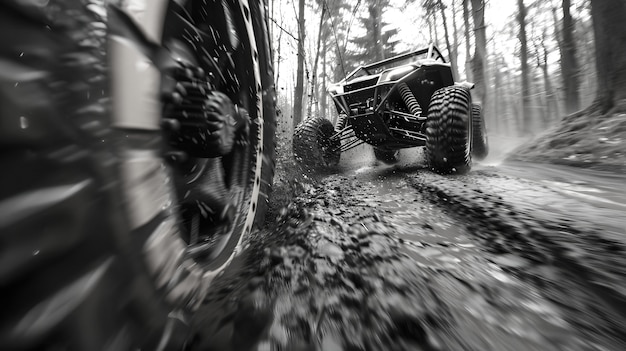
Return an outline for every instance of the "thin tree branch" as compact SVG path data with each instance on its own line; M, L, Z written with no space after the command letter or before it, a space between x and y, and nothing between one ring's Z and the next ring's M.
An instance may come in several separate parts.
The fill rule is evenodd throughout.
M299 39L294 35L286 29L279 24L274 18L270 17L270 19L280 30L288 35L294 39L294 40L299 41Z

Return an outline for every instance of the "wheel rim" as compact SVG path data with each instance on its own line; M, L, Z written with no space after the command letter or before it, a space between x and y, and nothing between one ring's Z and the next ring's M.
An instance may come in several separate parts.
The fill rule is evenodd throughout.
M221 93L242 115L238 123L242 121L247 125L234 132L232 149L222 155L201 154L207 149L207 144L200 143L196 148L189 145L216 132L206 125L190 143L180 142L180 134L172 132L171 123L165 123L165 134L170 143L165 153L172 171L178 202L177 211L181 222L179 228L181 235L187 246L185 255L209 271L218 269L228 263L243 234L249 230L256 210L255 197L258 193L259 155L262 143L262 110L260 106L260 83L258 65L247 5L245 1L234 3L219 2L209 5L202 1L190 1L177 15L185 20L175 19L174 29L164 33L164 43L178 63L169 69L170 73L163 82L166 122L172 120L185 123L185 118L203 108L202 93L208 91ZM255 67L251 71L240 67ZM181 90L187 94L181 97ZM187 75L181 79L180 74Z

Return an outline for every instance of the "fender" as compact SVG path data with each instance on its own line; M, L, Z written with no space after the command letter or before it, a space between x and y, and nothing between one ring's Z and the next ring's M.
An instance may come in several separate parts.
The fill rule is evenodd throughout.
M475 86L475 84L471 82L465 81L461 81L463 82L455 82L454 86L459 86L465 88L469 90L473 89Z
M109 62L111 69L111 90L113 113L113 126L120 128L135 129L149 131L156 131L160 129L161 115L161 105L160 100L162 72L161 67L168 65L169 55L161 45L162 27L169 0L154 0L148 6L146 1L122 7L111 4L107 6L107 14L109 23L108 30ZM133 98L139 92L144 98L138 101Z
M108 4L108 15L123 17L125 22L125 27L119 27L120 31L128 30L128 27L136 27L131 30L140 30L148 40L160 45L163 31L162 25L169 6L178 5L179 1L169 0L142 0L140 1L132 1L132 4L127 4L119 6L114 4ZM112 28L115 32L119 28ZM114 18L110 18L112 21Z

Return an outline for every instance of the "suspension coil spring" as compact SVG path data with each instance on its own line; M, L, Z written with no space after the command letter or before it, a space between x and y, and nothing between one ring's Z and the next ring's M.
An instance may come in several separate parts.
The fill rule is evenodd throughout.
M407 106L409 110L413 115L417 116L421 116L422 110L419 104L414 95L406 83L400 83L397 88L404 102Z
M346 127L347 123L347 115L344 113L340 113L338 117L337 122L335 128L335 132L338 133L340 132Z

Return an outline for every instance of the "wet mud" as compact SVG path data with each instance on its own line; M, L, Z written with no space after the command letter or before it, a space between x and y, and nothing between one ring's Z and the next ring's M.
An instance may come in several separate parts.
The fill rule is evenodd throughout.
M277 193L266 229L255 233L232 267L219 279L194 322L194 335L189 349L202 350L626 350L626 267L623 199L605 187L595 187L593 176L558 189L553 182L567 182L556 171L554 178L532 179L505 167L477 167L465 176L440 176L414 163L385 166L370 160L355 161L329 174L298 176L279 174ZM593 192L593 199L583 197Z

